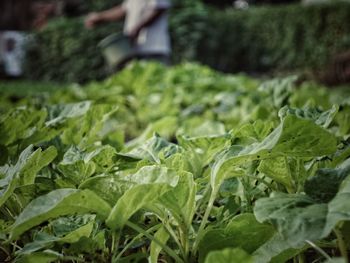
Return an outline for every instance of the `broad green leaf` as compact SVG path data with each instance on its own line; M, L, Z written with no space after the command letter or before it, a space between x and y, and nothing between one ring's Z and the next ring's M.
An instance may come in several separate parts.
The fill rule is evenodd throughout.
M11 195L15 189L19 184L19 178L15 173L11 172L4 178L0 180L0 208L6 201Z
M226 135L210 136L196 137L192 137L178 136L179 145L187 150L191 151L200 159L202 167L208 165L213 159L218 152L230 145L230 136Z
M332 102L330 99L329 89L325 87L323 87L315 83L307 82L305 82L298 87L297 91L293 93L289 99L290 104L294 107L298 107L299 108L312 106L313 107L317 106L326 109L332 107L332 104L335 104L335 101Z
M292 114L300 118L302 118L312 120L318 125L323 126L321 127L327 128L331 123L338 112L340 106L334 105L333 104L332 108L327 111L320 111L319 109L315 108L311 108L299 109L291 108L287 106L283 107L279 112L279 116L282 118L289 114Z
M259 86L259 90L265 92L273 95L271 96L273 105L277 108L279 108L287 104L288 100L292 93L295 85L294 83L296 82L297 78L296 76L291 76L283 78L278 78L266 81Z
M79 185L79 189L88 189L94 192L102 198L112 206L117 202L117 201L134 183L131 184L129 181L125 181L121 176L112 174L108 175L102 174L103 175L94 176L89 178Z
M21 250L17 252L17 255L21 256L22 255L30 255L36 252L45 248L47 249L52 247L54 244L54 242L58 241L60 238L48 234L44 232L40 232L36 234L36 235L33 242L29 243L26 244Z
M162 183L161 184L157 183L158 184L145 184L137 185L131 188L127 191L124 194L116 203L106 221L107 226L114 230L122 228L128 219L136 212L143 207L149 204L153 203L164 194L173 188L168 184Z
M179 177L179 181L175 187L170 191L163 195L159 201L159 202L165 209L169 210L178 221L179 225L185 225L188 231L191 227L192 220L195 212L195 203L196 192L197 188L193 178L193 174L186 172L178 172Z
M6 176L0 180L0 207L7 200L17 186L33 184L35 180L36 175L42 168L46 166L56 157L57 153L56 149L52 146L42 152L41 148L40 148L33 152L33 145L30 145L21 153L15 166L3 166L0 172Z
M78 118L83 116L87 113L90 108L92 104L90 101L82 101L84 102L66 104L56 105L50 106L48 110L49 114L49 119L46 123L47 126L55 126L60 125L70 119L73 119Z
M154 136L142 144L138 146L130 151L126 153L119 153L118 155L122 157L129 157L137 159L146 159L148 160L159 164L162 156L165 159L169 157L179 151L179 147L178 146L174 144L169 142L155 134Z
M235 144L245 145L249 144L263 141L272 131L274 128L274 123L270 121L263 121L258 119L253 123L248 123L241 126L238 130L238 131L233 132L234 140Z
M91 152L86 153L86 157L83 159L86 161L93 161L96 165L96 172L100 173L108 171L115 165L115 163L116 149L109 145L103 145L105 146L100 146L95 149Z
M48 180L44 181L40 180L39 181L37 177L35 184L21 186L17 186L13 193L12 193L10 197L6 202L5 204L8 209L11 209L12 213L17 215L33 200L39 196L47 193L55 189L54 182Z
M273 149L274 152L278 152L282 153L286 155L297 157L314 157L326 155L334 153L336 150L337 140L335 136L331 133L309 120L299 118L292 115L288 115L282 122L282 132L279 137L277 143Z
M19 107L11 110L5 114L0 116L0 145L8 146L20 141L31 136L42 126L47 115L47 112L44 110L40 111L24 107Z
M262 173L285 186L288 190L293 191L291 190L296 188L293 181L293 177L291 173L291 167L289 166L295 165L295 160L282 156L278 157L264 160L261 161L258 167L258 171ZM297 176L299 175L294 175Z
M54 160L57 155L57 151L55 147L54 146L50 146L49 148L43 151L39 148L28 157L26 156L22 156L21 154L19 162L24 162L16 165L19 169L20 166L20 184L22 185L26 185L33 184L35 180L35 178L37 174L41 169L49 164ZM32 149L32 146L30 146L26 149ZM25 158L21 158L21 156L23 157Z
M91 152L79 150L77 147L72 146L64 155L63 160L58 164L58 168L66 178L77 184L81 183L91 176L96 172L107 172L114 164L113 158L115 157L116 152L114 148L110 146L100 146Z
M208 120L203 122L197 127L192 127L191 131L186 132L186 135L192 137L192 138L201 137L216 137L223 136L227 133L226 132L224 124L216 121L208 121Z
M224 229L219 229L209 230L204 236L201 240L199 246L199 262L203 262L209 252L215 250L227 248L234 248L239 247L245 250L246 252L251 253L253 252L268 240L275 232L274 228L271 225L258 223L253 214L242 214L233 218Z
M85 214L83 215L79 215L60 217L51 221L48 226L51 232L56 236L61 238L78 229L83 226L95 221L96 215L92 214Z
M308 179L305 183L304 190L305 188L305 193L317 201L322 202L328 202L332 200L336 195L342 182L350 173L350 159L337 169L333 169L327 168L317 170L316 175Z
M260 143L251 145L246 147L234 145L230 149L223 151L217 158L217 160L214 164L211 173L211 184L213 189L217 189L223 180L228 176L243 175L236 172L240 165L255 160L259 160L281 156L300 157L316 157L334 153L336 150L337 140L335 136L313 122L309 120L299 118L293 115L287 115L276 129Z
M154 165L152 166L145 166L138 170L135 174L131 174L123 177L123 179L127 182L129 181L130 183L139 184L165 183L173 187L177 185L179 178L179 177L175 171L162 166Z
M69 245L69 248L66 248L65 250L67 254L85 254L96 255L102 252L104 253L108 253L107 251L106 242L107 230L105 229L103 230L98 232L96 235L92 234L89 238L84 236L83 236L76 242Z
M259 222L269 222L273 224L291 246L297 246L307 240L315 241L321 238L326 223L327 211L327 204L315 204L313 200L306 195L298 194L289 194L277 193L268 198L259 199L255 202L254 213Z
M241 214L233 218L233 220L226 226L225 231L226 235L234 236L238 239L241 246L244 250L250 253L270 238L275 232L272 226L266 224L262 224L258 222L253 214L246 213L248 214Z
M53 236L48 234L44 232L39 232L35 237L34 241L25 245L22 250L21 250L16 254L21 255L29 255L37 251L41 250L45 248L51 248L57 242L61 243L65 243L72 244L77 242L83 237L89 237L92 232L94 224L94 220L83 225L68 233L64 237Z
M178 127L178 118L173 116L165 116L160 119L154 122L148 124L147 128L146 128L140 136L129 142L128 141L128 146L132 148L132 145L139 145L153 136L155 133L160 135L160 136L169 140L175 133Z
M89 237L91 234L94 226L94 222L89 222L89 223L77 229L63 237L59 240L59 242L66 243L74 243L78 241L82 237Z
M20 149L24 149L26 147L31 144L36 145L40 145L44 143L46 143L53 139L60 134L61 130L61 129L44 126L42 127L37 127L36 125L36 131L30 137L23 139L19 145Z
M110 118L110 116L116 112L118 108L112 104L110 105L92 105L80 121L75 121L65 129L61 136L62 142L67 145L77 145L81 148L85 148L97 141L99 141L103 139L100 133L106 120Z
M255 251L252 255L254 259L254 263L284 263L307 248L302 244L297 248L292 248L291 244L284 238L279 233L275 233L271 238Z
M345 144L344 147L341 148L334 154L332 162L332 167L336 167L343 163L344 161L350 157L350 144L348 143L349 144Z
M152 263L158 263L158 258L160 253L162 249L162 247L158 244L156 242L152 241L151 243L150 250L149 262ZM154 237L159 241L163 243L161 244L166 244L170 236L163 226L155 233Z
M328 209L327 222L323 233L323 237L326 237L339 222L344 221L350 221L350 204L349 200L350 196L350 176L348 176L344 181L341 186L339 191L333 199L328 204Z
M243 249L239 248L233 248L235 249L230 248L226 248L226 249L218 251L214 251L210 252L206 258L205 263L243 263L241 262L248 263L253 263L253 257L245 252Z
M172 155L163 162L167 165L166 166L179 172L184 171L189 172L193 174L195 178L202 177L204 167L202 162L199 157L195 152L189 151L183 151L183 152Z
M56 252L49 250L45 250L47 251L40 252L36 252L29 254L24 255L15 260L16 263L49 263L54 262L60 259L61 258L64 256Z
M110 212L111 208L106 202L90 190L63 189L59 189L48 193L48 194L37 198L30 203L16 219L15 223L10 228L11 239L15 239L23 233L31 228L44 222L47 220L61 216L73 214L79 214L91 212L95 213L102 218L107 218Z

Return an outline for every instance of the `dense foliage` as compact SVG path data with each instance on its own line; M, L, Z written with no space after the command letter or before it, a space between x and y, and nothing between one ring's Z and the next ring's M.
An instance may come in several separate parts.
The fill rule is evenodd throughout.
M173 62L177 63L186 60L198 61L220 70L228 72L252 71L257 72L272 70L290 70L310 68L322 68L335 55L350 48L350 4L340 3L310 6L294 5L266 7L253 7L247 10L218 10L210 9L198 1L187 1L175 1L170 18L170 27L173 50ZM36 34L37 41L28 58L28 65L27 70L28 76L40 79L53 79L59 81L71 81L82 82L104 77L106 73L100 52L96 47L97 43L106 36L121 29L121 24L112 24L106 27L101 27L96 30L88 31L83 28L82 18L62 19L52 22L48 28Z
M0 118L0 257L2 262L143 262L147 259L151 262L285 262L293 259L297 262L346 262L345 258L350 247L349 232L350 209L349 205L350 185L350 102L349 90L328 90L311 83L305 83L297 89L294 77L261 82L244 76L223 75L199 65L183 64L169 69L157 64L131 64L122 72L102 82L96 82L83 87L75 85L65 88L21 96L3 92L1 97Z

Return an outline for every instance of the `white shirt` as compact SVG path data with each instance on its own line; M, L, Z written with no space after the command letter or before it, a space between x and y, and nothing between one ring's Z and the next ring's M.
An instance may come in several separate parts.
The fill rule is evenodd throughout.
M168 18L166 13L164 13L150 25L146 27L141 30L136 41L136 49L137 53L142 54L169 54L171 51L170 43L170 39L168 31ZM124 27L124 33L128 34L136 28L142 23L151 15L154 10L159 8L166 9L170 7L170 3L169 0L125 0L123 3L123 7L126 12L126 17Z
M5 31L3 34L3 42L2 49L5 73L10 76L19 76L23 74L23 60L25 55L25 51L24 49L27 38L25 34L26 33L15 31ZM14 42L14 46L12 50L6 50L6 42L10 40L10 39Z

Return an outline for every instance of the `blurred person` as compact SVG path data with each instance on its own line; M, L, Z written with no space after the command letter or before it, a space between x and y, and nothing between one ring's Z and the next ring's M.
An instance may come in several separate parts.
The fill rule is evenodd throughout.
M80 10L81 0L52 0L48 1L38 0L4 0L0 2L0 77L19 78L23 73L23 64L25 57L27 43L33 39L30 33L31 29L41 30L46 26L50 18L62 15L68 15L70 16L79 15Z
M3 63L4 71L6 75L12 78L16 78L20 77L23 73L23 62L25 54L25 44L27 40L27 36L24 32L14 31L6 31L2 34L3 46L2 44Z
M23 68L22 66L25 53L25 43L27 35L27 31L30 30L31 26L32 15L30 11L32 3L32 0L5 0L0 2L0 50L1 78L17 78L21 76L23 72Z
M170 37L168 31L168 16L167 11L171 5L169 0L125 0L122 4L101 12L95 12L88 14L85 20L85 24L86 28L91 29L100 23L123 20L125 17L123 33L130 38L136 53L134 58L146 60L155 60L167 65L170 63L170 55L171 51L170 42Z

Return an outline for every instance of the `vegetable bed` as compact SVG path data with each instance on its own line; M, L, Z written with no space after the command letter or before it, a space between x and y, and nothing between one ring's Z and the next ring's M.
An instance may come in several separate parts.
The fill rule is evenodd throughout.
M241 75L224 75L197 64L184 64L169 68L156 64L134 63L120 73L102 82L91 83L83 87L77 85L21 95L16 94L16 101L10 91L2 92L0 108L0 262L233 262L347 262L350 244L350 98L348 89L329 90L311 82L296 86L296 77L260 81Z

